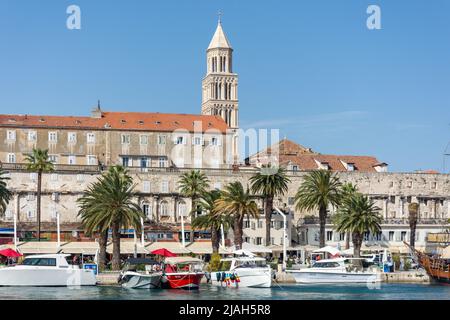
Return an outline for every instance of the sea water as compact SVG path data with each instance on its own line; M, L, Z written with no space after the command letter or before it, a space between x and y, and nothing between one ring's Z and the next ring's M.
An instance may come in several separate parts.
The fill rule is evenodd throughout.
M152 290L144 289L128 289L112 286L105 286L70 288L62 287L41 288L25 287L0 287L0 300L32 299L36 300L40 299L101 300L209 300L232 300L243 300L247 299L258 300L334 300L338 299L367 300L450 300L450 285L400 284L382 284L371 289L365 285L308 285L292 284L276 285L271 288L222 288L203 284L200 289L191 291L159 289Z

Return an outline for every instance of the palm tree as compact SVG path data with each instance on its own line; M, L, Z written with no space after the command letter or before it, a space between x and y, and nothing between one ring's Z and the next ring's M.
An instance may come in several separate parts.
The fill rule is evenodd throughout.
M232 223L230 216L221 214L215 214L216 206L215 202L220 198L221 194L220 190L212 190L212 191L205 193L201 198L199 202L199 207L207 214L196 217L192 222L193 228L206 229L210 229L211 233L211 238L213 253L218 253L220 245L220 238L219 236L222 224L225 230L227 230L231 227Z
M242 248L243 236L243 221L245 216L257 218L259 217L259 210L255 201L251 199L251 195L248 186L245 191L243 185L239 182L232 182L225 187L220 198L215 201L216 208L215 215L225 215L232 216L233 218L234 243L237 249Z
M301 211L305 210L310 211L317 209L319 210L320 234L320 247L325 247L325 227L327 215L327 208L331 205L337 207L341 200L341 187L342 185L337 176L329 171L323 170L316 170L307 174L304 179L295 196L296 208L297 210Z
M334 218L335 229L339 232L351 232L354 249L354 257L359 259L364 233L369 232L373 234L380 232L381 228L382 217L378 214L380 209L375 205L373 201L366 196L360 193L356 193L351 196L344 199L337 213Z
M80 207L79 215L82 219L87 230L99 230L104 238L104 232L111 228L112 232L113 249L112 270L120 270L120 241L121 235L120 231L121 227L126 228L132 225L139 233L141 228L140 219L144 218L144 214L138 204L133 201L133 191L135 187L132 182L132 179L124 168L120 166L114 166L109 169L97 182L90 186L84 195L77 200Z
M1 168L0 169L0 216L4 216L3 215L6 210L6 206L8 205L10 198L11 200L12 195L11 191L7 188L6 180L9 180L9 178L4 176L6 172Z
M417 203L410 203L408 206L409 215L410 235L410 245L413 249L415 247L416 229L418 217L419 204Z
M53 172L54 168L54 164L49 160L48 154L48 150L36 149L34 148L31 154L27 155L25 158L27 165L27 169L28 171L37 173L37 222L38 226L37 231L37 240L40 241L41 229L41 201L42 177L43 173Z
M358 190L356 185L354 185L350 182L349 182L342 185L342 197L344 198L353 196ZM350 247L350 236L351 236L350 232L348 232L346 233L345 242L345 249L349 249Z
M187 197L191 199L191 208L190 213L192 218L196 217L197 207L197 202L201 195L205 193L209 187L209 180L206 175L198 170L192 170L183 174L178 182L178 187L180 192L182 196ZM191 229L190 238L190 242L193 242L194 233Z
M261 194L264 198L265 204L264 204L266 232L266 246L271 244L270 237L271 239L271 218L273 210L273 205L274 197L283 195L287 192L290 179L287 177L284 169L280 167L275 167L268 165L269 166L262 167L260 171L250 178L252 192Z

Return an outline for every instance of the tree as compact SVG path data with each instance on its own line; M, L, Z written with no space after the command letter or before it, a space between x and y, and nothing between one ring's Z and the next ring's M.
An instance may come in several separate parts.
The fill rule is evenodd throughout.
M264 198L265 225L266 231L266 246L271 244L270 237L271 239L271 218L273 210L273 202L275 197L284 195L288 190L288 184L290 180L286 175L286 173L284 169L280 167L274 167L270 165L264 167L258 172L250 178L252 193L261 194Z
M112 230L113 253L112 264L112 270L120 270L120 242L121 234L120 229L132 226L139 233L141 229L141 224L140 219L144 218L144 214L138 204L133 201L133 191L135 187L132 182L132 178L124 168L120 166L114 166L101 176L97 182L91 185L83 196L77 200L80 207L79 215L84 223L87 230L98 230L104 237L104 232L111 228Z
M211 232L211 238L213 253L218 253L220 245L220 232L222 224L226 231L231 227L232 223L230 216L222 214L216 214L216 206L215 202L220 198L221 194L220 190L212 190L212 191L205 193L201 198L198 204L201 209L207 213L197 217L193 219L192 224L193 228L205 229L209 229Z
M342 185L342 197L344 198L353 196L358 190L356 185L353 185L353 184L349 182ZM350 238L351 236L350 232L348 232L346 233L345 242L345 249L349 249L350 247Z
M37 173L37 225L37 240L40 241L41 235L41 203L42 181L42 177L43 173L53 172L54 168L54 164L49 160L48 154L48 150L37 149L33 149L32 153L26 156L25 160L27 164L27 169L28 171Z
M373 234L380 232L381 228L382 217L378 214L380 209L375 205L373 201L366 196L360 193L354 193L353 195L344 199L337 213L334 218L335 229L339 232L351 232L354 249L354 258L360 258L360 254L364 233L369 232Z
M182 196L187 197L191 199L191 208L190 212L192 219L196 216L195 212L197 211L197 202L201 195L205 193L209 187L209 180L206 175L198 170L192 170L183 174L178 182L178 187L180 192ZM193 240L193 229L190 234L190 242L194 241Z
M259 210L257 204L251 197L249 187L245 190L243 186L240 182L232 182L225 187L220 198L215 201L216 208L215 215L227 215L233 217L233 221L234 243L237 249L242 248L243 238L243 221L245 216L257 218L259 217Z
M337 176L329 171L323 170L316 170L307 174L304 179L295 196L296 208L297 210L301 211L305 210L310 211L317 209L319 210L320 234L320 247L325 247L325 229L327 214L327 210L330 205L337 207L341 200L341 187L342 185Z
M408 215L409 220L410 230L410 245L413 249L415 247L416 233L416 229L418 217L419 204L417 203L411 203L408 205L409 217Z
M7 184L6 181L9 180L9 177L5 177L6 172L2 169L0 167L0 217L1 215L2 217L6 210L6 208L12 196L12 195L11 191L7 188Z

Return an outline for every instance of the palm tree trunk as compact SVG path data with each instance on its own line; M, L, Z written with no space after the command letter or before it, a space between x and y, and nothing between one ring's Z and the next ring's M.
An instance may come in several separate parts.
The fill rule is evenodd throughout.
M241 215L239 218L239 216L234 219L234 229L233 227L234 235L234 243L237 250L242 249L243 237L243 218Z
M320 248L325 247L325 228L327 215L327 211L326 207L320 207L319 210L319 215L320 231L319 236L320 244Z
M37 240L40 241L41 237L41 198L42 178L42 172L39 171L38 173L37 190Z
M197 217L197 210L196 203L196 199L197 198L193 197L191 199L191 217ZM193 243L194 239L194 229L192 228L190 234L190 243ZM192 223L191 226L192 227Z
M120 226L118 223L114 223L112 229L113 252L112 265L112 270L115 271L119 271L120 269Z
M218 234L219 234L219 230L212 228L211 231L211 238L213 254L217 253L219 252L220 240Z
M415 246L416 226L416 222L414 221L410 223L410 245L413 249Z
M99 270L102 271L105 269L106 261L106 257L107 251L106 253L108 234L108 229L107 229L99 234L99 253L98 260Z
M360 255L362 243L362 238L363 240L362 234L358 233L359 232L355 232L353 233L352 234L352 240L354 248L354 255L353 253L354 258L360 258ZM362 265L362 261L358 259L359 260L355 260L355 265L363 266Z
M351 233L349 232L347 232L345 236L346 240L345 238L345 248L346 250L350 248L350 241Z
M271 245L271 218L273 210L273 198L272 196L268 196L267 198L266 196L265 206L265 210L266 238L265 244L267 246Z

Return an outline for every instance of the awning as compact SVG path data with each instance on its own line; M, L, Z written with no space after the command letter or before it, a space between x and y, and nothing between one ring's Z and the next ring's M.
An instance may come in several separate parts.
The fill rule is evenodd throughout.
M212 254L212 243L209 241L197 241L199 242L194 242L186 246L186 249L195 254ZM220 246L219 249L219 254L227 254L231 253L231 250L229 250Z
M328 253L332 255L333 256L340 254L340 250L337 249L337 248L330 246L325 246L325 247L314 250L313 253Z
M190 252L187 248L183 248L181 244L178 242L154 242L146 246L146 250L149 252L159 249L165 248L172 252L176 254L189 254Z
M95 255L97 251L99 248L99 244L96 242L91 241L93 242L73 242L67 243L62 246L61 247L61 253L70 254L78 254L91 255Z
M149 250L141 245L140 241L136 241L136 247L135 249L135 244L134 240L130 241L123 241L123 239L120 243L120 253L123 254L134 254L136 249L136 253L139 254L149 254L150 252ZM107 246L107 253L113 254L113 245L114 244L110 243Z
M258 245L250 244L246 242L245 241L242 245L242 249L249 251L253 253L272 253L272 250L268 247L266 247ZM234 251L234 247L233 249L230 251Z
M39 242L35 241L31 242L32 241L28 242L23 242L17 245L17 251L18 251L23 254L54 254L59 252L61 248L57 246L57 242ZM65 242L61 242L61 246L63 246Z

